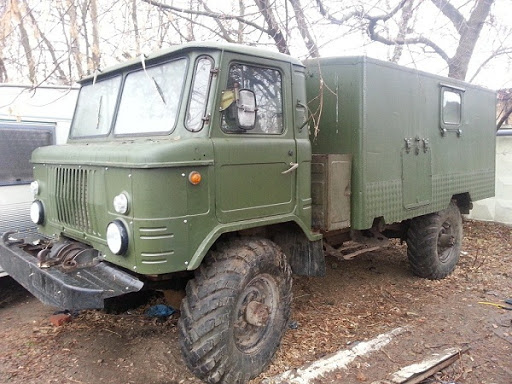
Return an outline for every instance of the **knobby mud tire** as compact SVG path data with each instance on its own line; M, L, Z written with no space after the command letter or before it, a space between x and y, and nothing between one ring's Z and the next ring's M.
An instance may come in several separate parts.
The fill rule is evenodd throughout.
M289 320L292 297L292 282L291 269L286 258L277 245L266 239L238 239L233 241L223 243L208 254L202 264L195 272L195 278L187 283L186 296L182 301L180 318L178 325L182 354L189 369L197 376L206 382L231 384L244 383L260 374L269 364L281 341ZM252 325L248 319L248 302L265 307L264 312L268 317L262 326Z
M451 202L449 206L445 210L412 219L407 234L407 254L413 273L421 277L433 280L441 279L452 273L459 259L462 240L463 235L462 230L462 220L460 211L455 202Z

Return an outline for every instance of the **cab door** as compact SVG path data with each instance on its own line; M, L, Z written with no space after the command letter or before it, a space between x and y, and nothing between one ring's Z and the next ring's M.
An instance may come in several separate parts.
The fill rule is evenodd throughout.
M216 214L219 222L224 223L288 214L294 211L296 203L296 178L297 158L294 132L289 123L292 119L291 112L286 107L286 99L291 93L289 65L284 64L280 65L271 60L258 60L258 63L244 61L237 57L225 54L225 64L220 68L225 68L219 79L225 86L224 96L236 94L237 89L248 89L255 93L256 101L256 122L254 128L245 130L238 127L236 119L236 100L223 100L221 108L220 127L215 127L212 135L215 157L216 200Z

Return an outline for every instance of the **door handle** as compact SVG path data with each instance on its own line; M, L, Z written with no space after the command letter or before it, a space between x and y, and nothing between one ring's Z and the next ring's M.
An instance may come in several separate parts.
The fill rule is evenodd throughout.
M299 164L298 163L294 163L292 162L288 165L290 165L290 168L280 173L282 174L286 174L291 172L297 168L298 168Z

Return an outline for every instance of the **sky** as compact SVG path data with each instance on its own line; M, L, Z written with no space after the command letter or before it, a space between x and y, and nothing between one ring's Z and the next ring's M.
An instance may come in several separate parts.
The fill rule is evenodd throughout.
M512 0L497 0L492 10L492 18L495 24L503 26L506 30L501 29L501 35L510 34L503 43L509 46L511 53L492 60L481 70L472 82L485 87L493 89L512 88ZM415 29L421 31L422 35L427 37L439 44L450 56L454 53L457 46L459 36L454 34L454 28L441 13L438 9L428 2L424 1L421 18L415 21ZM349 55L366 55L376 58L386 60L390 58L393 47L389 47L379 43L369 43L367 38L363 32L334 42L325 44L320 50L322 56ZM426 55L416 47L405 47L399 64L440 75L447 76L448 72L447 64L436 55ZM467 81L471 79L479 67L502 43L496 37L495 28L487 23L483 29L473 55L468 72ZM328 41L336 32L332 27L314 28L319 41ZM454 0L454 2L462 3L462 0ZM471 9L465 8L466 13Z
M330 24L320 17L315 0L301 0L304 9L322 56L343 55L365 55L384 60L389 60L394 49L379 43L371 43L364 30L351 31L348 22L346 26L338 26ZM131 16L129 12L131 1L123 0L97 0L100 7L100 27L102 58L102 67L112 65L130 56L134 57L138 56L134 41ZM512 0L496 0L492 10L492 19L484 27L469 68L467 80L471 79L483 61L503 43L512 48ZM420 4L420 17L414 20L414 29L441 45L448 54L452 55L457 45L458 35L451 24L429 0L417 0L416 4ZM64 63L69 54L67 45L63 39L62 26L55 19L56 10L55 3L35 0L28 0L29 5L38 11L38 24L59 50ZM489 62L472 82L493 89L512 88L512 54ZM163 21L156 16L156 9L139 0L137 4L143 53L157 49ZM399 64L441 75L447 75L447 64L436 55L428 55L417 46L405 46ZM396 4L399 0L323 0L332 12L341 15L351 10L350 5L359 4L377 14L384 13ZM234 9L238 10L239 0L203 0L214 11L232 14ZM301 59L307 58L307 50L296 28L291 30L291 55ZM470 5L474 4L474 0L449 0L456 5L470 4L462 8L466 18L471 11ZM164 41L164 46L178 42L177 32L171 29ZM165 3L188 7L191 0L160 0ZM196 40L205 40L212 39L212 35L196 31ZM11 44L3 50L17 52L21 51L20 44ZM249 12L256 12L257 8L252 1L245 3ZM267 38L265 48L276 49L271 40ZM285 11L283 0L275 0L280 6L280 13ZM397 28L392 18L388 24L392 30ZM250 38L255 39L262 34L256 31ZM32 41L33 45L45 48L40 42ZM215 20L209 20L210 26L216 28ZM49 71L54 67L48 63L45 71ZM285 20L284 15L278 14L279 20ZM81 48L86 44L81 35ZM44 70L38 77L47 76ZM378 9L382 4L387 9ZM123 33L132 33L124 38ZM501 28L497 34L496 25ZM495 36L501 36L502 42ZM290 15L293 10L287 9ZM37 59L43 55L38 53ZM24 56L21 52L22 61Z

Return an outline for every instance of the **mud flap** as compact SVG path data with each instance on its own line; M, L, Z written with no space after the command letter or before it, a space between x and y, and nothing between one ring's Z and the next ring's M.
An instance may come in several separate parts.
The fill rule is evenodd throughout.
M273 239L281 248L287 256L290 265L294 274L302 276L313 276L320 277L325 276L326 272L325 256L323 250L323 240L309 241L301 231L289 227L289 230L281 232L274 237Z

